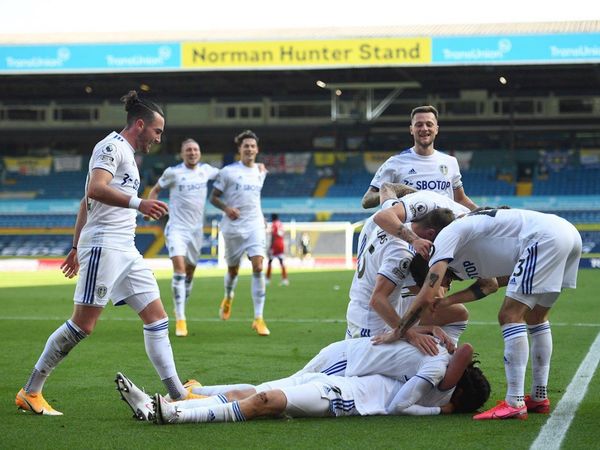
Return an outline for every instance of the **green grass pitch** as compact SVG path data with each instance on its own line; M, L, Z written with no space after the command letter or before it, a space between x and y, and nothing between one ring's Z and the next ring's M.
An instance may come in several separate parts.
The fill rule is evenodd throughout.
M83 448L87 449L168 448L339 448L352 449L404 448L419 449L444 448L526 449L530 447L548 416L530 415L528 421L474 422L469 415L429 417L356 417L333 419L260 420L238 424L195 424L161 427L133 420L126 404L120 400L113 381L116 371L122 371L148 392L163 391L161 383L145 354L141 322L128 307L107 307L93 335L80 344L53 373L45 387L45 398L65 415L61 417L44 417L18 412L13 397L26 380L50 333L71 315L74 284L63 280L59 271L33 273L0 273L0 400L0 448ZM171 319L171 341L181 379L195 378L206 384L233 382L255 383L290 375L326 344L344 338L347 297L352 271L322 271L291 273L289 287L278 287L279 274L275 273L273 283L268 287L265 317L272 333L270 337L259 337L250 329L252 317L249 275L241 276L230 322L218 321L218 309L222 294L222 271L198 269L193 294L188 306L188 338L175 338ZM549 394L554 406L560 399L600 329L599 271L581 270L578 290L564 292L552 313L554 347ZM470 305L471 322L461 341L473 343L494 390L487 407L504 396L503 344L496 317L502 298L502 292ZM563 448L600 448L596 435L600 405L600 382L597 371L563 443ZM170 272L157 273L166 310L171 311Z

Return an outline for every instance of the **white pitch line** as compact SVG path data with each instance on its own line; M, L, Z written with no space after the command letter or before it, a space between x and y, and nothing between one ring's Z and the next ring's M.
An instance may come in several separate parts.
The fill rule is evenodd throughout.
M346 317L341 318L307 319L269 319L269 323L335 323L346 322ZM61 317L55 316L0 316L0 320L30 321L56 321L65 320L69 317L66 315ZM600 327L600 323L578 323L552 322L550 325L558 327L578 327L589 328ZM100 320L113 321L128 321L137 322L140 320L138 316L132 315L128 317L101 317ZM486 321L470 321L468 326L498 326L498 322ZM223 322L218 318L209 318L187 318L187 322ZM227 322L246 322L251 319L232 318Z
M587 390L600 360L600 332L590 348L585 358L582 362L559 402L544 426L542 428L538 436L531 446L530 450L558 450L562 443L571 424L577 410Z

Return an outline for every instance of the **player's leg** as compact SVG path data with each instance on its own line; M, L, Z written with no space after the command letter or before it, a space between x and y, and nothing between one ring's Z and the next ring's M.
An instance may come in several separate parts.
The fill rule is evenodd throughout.
M559 293L552 293L548 294L541 294L541 302L547 303L548 307L538 304L526 315L531 348L530 352L532 371L532 386L530 395L526 396L525 401L529 412L549 413L550 409L550 403L548 396L547 389L553 345L551 326L548 319L550 308L558 297Z
M173 272L171 285L174 310L176 322L176 336L187 336L187 327L185 311L186 290L185 283L186 276L185 269L185 260L182 254L171 256L171 260L173 265Z
M323 373L329 375L333 375L344 376L347 365L347 358L348 340L334 342L319 351L320 352L315 356L300 370L292 376L296 376L307 373Z
M189 395L188 391L184 388L177 374L171 345L169 337L169 320L160 298L160 293L156 280L151 271L139 253L124 253L123 258L131 259L131 263L127 265L123 264L125 274L118 280L113 289L113 301L116 305L127 304L142 318L145 349L150 360L172 399L184 398Z
M185 300L187 304L192 292L194 276L196 268L195 264L186 263L186 266L185 270L186 274L185 283Z
M474 416L475 420L500 419L514 418L523 419L527 418L527 411L524 401L524 391L525 375L529 354L529 346L527 336L527 326L525 322L525 316L535 303L530 306L521 302L526 300L529 296L524 295L519 301L509 297L508 291L498 316L504 340L504 363L507 386L505 400L490 410Z
M238 282L238 276L240 263L244 249L243 245L244 241L243 237L236 235L224 235L225 249L225 253L224 258L227 265L228 269L224 277L224 296L221 302L219 312L219 317L223 320L229 320L231 313L231 309L236 287Z
M143 326L144 340L146 352L149 358L166 388L171 398L175 400L188 397L188 392L183 386L177 373L171 344L169 339L168 318L160 299L156 297L156 293L145 293L136 295L126 300L129 305L136 310L142 305L146 305L138 313L143 322Z
M98 307L75 305L72 317L56 329L48 338L43 351L35 365L27 382L16 397L16 403L19 408L46 415L61 415L61 413L53 409L45 400L41 394L45 383L50 374L77 344L92 332L103 308Z
M277 390L259 393L243 400L207 407L200 407L185 409L178 407L181 403L171 404L167 403L159 394L155 395L156 415L155 423L160 424L193 423L236 422L250 420L259 417L276 416L284 412L286 404L286 398L282 391Z
M282 284L283 286L287 286L289 285L289 281L287 272L284 260L284 257L281 253L278 257L279 262L281 267Z
M186 276L185 281L185 302L187 303L190 297L193 286L193 280L196 267L201 256L201 252L203 240L203 230L199 230L192 234L187 246L187 252L185 256L185 272Z
M266 296L265 279L262 271L263 265L263 255L256 255L250 257L252 268L251 292L254 308L254 319L251 327L261 336L268 336L270 332L263 318Z
M269 254L268 259L267 269L266 274L266 279L265 281L267 285L270 283L272 268L273 258L271 254Z
M74 309L71 318L61 325L49 336L44 349L37 362L24 388L17 394L16 403L19 408L46 415L60 415L44 399L41 393L45 382L52 371L78 343L92 332L100 315L110 296L110 287L118 275L118 271L114 271L115 263L113 253L99 247L79 249L78 256L80 264L79 276L74 295Z

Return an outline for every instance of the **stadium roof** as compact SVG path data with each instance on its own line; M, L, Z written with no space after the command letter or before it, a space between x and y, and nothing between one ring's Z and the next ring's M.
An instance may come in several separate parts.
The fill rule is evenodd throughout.
M600 32L600 19L591 21L579 21L524 23L502 23L492 24L412 25L373 27L313 28L248 30L230 29L203 31L163 31L141 32L99 33L98 32L82 33L65 32L48 34L40 33L24 33L12 34L0 33L0 45L23 44L130 42L146 42L192 40L197 41L264 40L315 39L381 37L466 36L488 36L510 34L534 35L556 33L593 33Z

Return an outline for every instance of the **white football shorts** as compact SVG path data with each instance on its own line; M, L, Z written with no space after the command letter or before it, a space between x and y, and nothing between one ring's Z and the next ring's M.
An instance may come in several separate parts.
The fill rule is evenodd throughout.
M287 401L285 412L289 417L326 417L335 416L358 415L358 411L354 408L354 401L352 397L352 391L344 377L332 377L318 373L306 373L301 375L296 375L282 379L269 382L256 386L256 392L262 392L275 389L281 390L286 397Z
M244 252L247 253L248 257L260 256L265 257L266 243L266 237L264 228L257 228L247 233L242 234L234 233L223 233L223 236L225 244L225 252L224 259L229 267L234 267L239 265Z
M539 235L525 246L510 278L505 295L526 304L531 308L537 304L549 307L556 301L559 295L544 295L554 293L559 294L563 288L575 288L582 249L582 243L581 236L573 225L564 220L556 220L548 224L545 232Z
M189 231L169 228L168 225L165 231L166 245L170 259L176 256L183 256L187 264L195 266L200 257L203 240L203 231L199 230Z
M79 275L74 296L74 302L78 304L99 307L105 307L110 299L113 304L127 304L138 313L154 300L160 298L160 292L155 277L139 252L134 248L129 251L123 251L100 247L78 248L78 258L80 265Z

